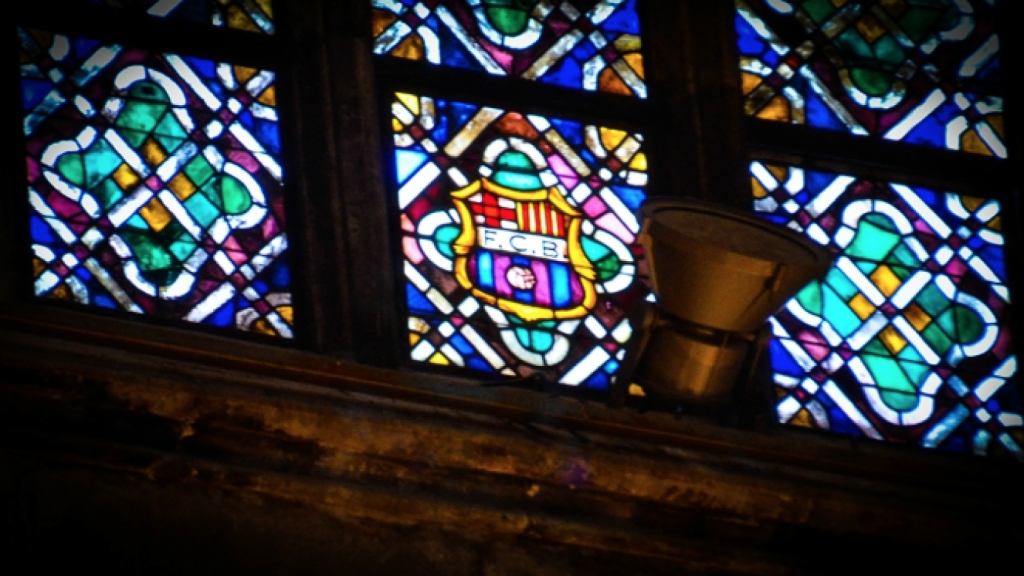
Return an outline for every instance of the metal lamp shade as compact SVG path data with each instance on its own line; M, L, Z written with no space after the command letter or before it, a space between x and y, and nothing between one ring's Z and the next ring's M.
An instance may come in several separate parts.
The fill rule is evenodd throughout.
M653 201L643 207L643 227L640 238L646 252L657 303L646 319L633 357L627 361L633 375L652 395L699 404L717 404L730 397L757 330L763 326L767 318L810 281L825 274L833 262L829 251L795 232L739 211L694 201Z
M768 317L811 280L824 274L832 263L831 253L795 232L738 211L691 201L662 201L650 203L643 208L644 224L641 240L646 250L659 307L678 318L705 327L732 332L750 332L758 329Z

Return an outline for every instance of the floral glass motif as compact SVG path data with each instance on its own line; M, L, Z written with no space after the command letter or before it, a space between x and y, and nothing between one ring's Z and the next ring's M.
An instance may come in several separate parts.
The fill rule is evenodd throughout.
M270 34L274 32L273 14L271 0L84 0L88 3L143 12L155 17L196 21L211 24L215 26L260 33Z
M645 98L647 93L640 50L641 36L634 0L569 0L562 2L546 0L373 0L374 53L415 60L425 60L433 64L482 71L493 75L518 77L578 89L613 93Z
M992 0L736 0L738 15L736 20L747 114L763 119L875 136L890 140L1006 158L1004 136L998 40Z
M1004 253L1004 237L1000 229L1002 207L998 201L785 166L752 163L756 210L768 219L802 232L837 253L837 262L822 280L811 283L770 320L775 337L770 346L780 422L878 439L977 454L1007 453L1024 461L1024 432L1016 357L1013 353L1010 329L1010 299Z
M392 104L397 192L404 256L411 356L413 361L521 376L537 374L563 384L600 389L611 384L633 330L624 313L631 303L650 294L642 277L642 252L635 240L639 229L636 212L645 197L647 163L641 135L605 127L410 94L398 94Z
M201 59L152 52L33 30L21 30L21 81L35 274L35 293L42 297L284 337L292 337L292 311L279 156L280 150L273 73Z

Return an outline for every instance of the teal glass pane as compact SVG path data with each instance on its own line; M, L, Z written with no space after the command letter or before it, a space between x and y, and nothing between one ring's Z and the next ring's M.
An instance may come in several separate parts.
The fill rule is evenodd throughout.
M289 338L293 323L274 72L201 59L135 49L35 30L20 30L21 79L35 292L38 297Z
M428 62L433 64L548 83L570 88L646 98L639 18L636 9L636 0L571 0L560 2L533 0L372 0L374 49L375 54Z
M1007 455L1024 461L1024 431L1017 365L1011 333L1011 294L1008 288L1001 205L999 201L838 174L756 162L751 165L756 210L765 218L803 233L836 253L836 263L823 279L811 283L770 320L774 336L770 347L780 422L875 439L976 454Z
M764 120L797 124L896 141L1005 158L1007 154L1004 134L999 39L995 32L994 0L735 0L738 10L736 23L747 114Z
M537 375L568 385L602 390L613 382L633 330L624 313L633 303L649 296L642 253L637 241L639 208L646 195L647 164L642 135L608 127L413 94L396 94L392 107L394 189L398 203L409 319L410 357L418 363L457 367L511 376Z
M178 20L187 20L210 24L214 26L265 34L274 34L274 20L271 0L81 0L90 4L123 9L156 17Z

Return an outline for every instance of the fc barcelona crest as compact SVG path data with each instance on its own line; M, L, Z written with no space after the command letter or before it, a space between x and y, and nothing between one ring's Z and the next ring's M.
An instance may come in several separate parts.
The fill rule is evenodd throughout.
M636 300L647 297L641 251L635 241L639 227L635 213L646 194L646 156L640 151L644 137L626 131L401 93L395 106L397 190L409 316L410 354L412 361L471 368L514 376L534 375L571 385L603 388L611 383L634 329L624 311Z
M484 178L450 194L462 221L462 231L452 245L455 256L454 274L459 283L482 301L527 321L572 319L585 316L596 304L595 269L583 251L580 238L581 216L553 187L519 191Z

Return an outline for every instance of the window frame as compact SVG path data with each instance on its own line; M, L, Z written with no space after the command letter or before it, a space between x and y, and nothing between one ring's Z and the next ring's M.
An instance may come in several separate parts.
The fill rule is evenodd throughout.
M407 368L400 263L395 236L379 234L397 227L386 191L389 148L380 145L388 117L383 106L407 63L384 64L372 54L368 2L278 0L275 4L277 35L252 41L263 46L256 52L220 46L221 39L202 49L277 71L288 217L294 267L308 279L292 283L298 313L295 342L248 338L241 334L142 320L136 315L107 315L38 301L15 273L0 276L0 327L37 337L83 342L140 355L154 355L246 374L272 375L283 380L279 393L289 394L295 382L364 393L563 430L612 432L648 444L733 452L768 461L880 477L925 478L938 469L969 469L986 478L1006 468L1002 463L823 434L811 435L773 423L774 406L756 393L768 388L768 379L755 379L755 399L744 413L717 417L696 414L682 420L664 412L606 408L597 402L581 402L562 390L533 391L479 386L473 375L439 375ZM797 153L761 134L762 128L743 117L731 1L682 0L641 0L649 99L623 115L647 134L651 164L649 196L693 197L746 209L750 208L749 158L791 158ZM1 268L28 271L24 164L20 154L8 159L11 193L0 198ZM44 9L64 2L15 8L15 23L89 35L93 20L73 10L55 18ZM180 30L198 30L199 24L147 20L146 29L160 31L154 37L142 32L116 32L119 37L155 42L157 49L190 54L189 40L174 37ZM1016 115L1007 128L1012 165L1019 166ZM21 114L10 114L4 130L21 138ZM604 95L585 95L584 115L594 115ZM822 166L844 165L833 158L799 151ZM114 21L139 23L144 18L125 14ZM538 94L565 94L564 90L540 86ZM245 33L217 30L218 39ZM1020 270L1014 271L1014 286L1022 286ZM10 81L9 93L17 95L17 79ZM108 37L114 36L116 24L109 24ZM380 266L382 253L393 259ZM1017 225L1022 210L1014 205Z
M858 178L920 186L940 193L950 192L998 200L1002 206L1002 219L1007 271L1007 286L1012 294L1019 296L1024 287L1024 237L1024 207L1021 196L1021 188L1014 176L1024 165L1020 157L1024 150L1021 138L1024 114L1018 106L1022 99L1020 89L1010 81L1008 71L1019 70L1024 61L1019 58L1024 42L1007 28L1007 23L1019 22L1024 10L1018 1L998 0L995 5L1003 75L1005 138L1008 154L1005 159L908 143L887 141L880 136L859 136L846 132L758 119L752 116L744 116L749 163L757 161L854 176ZM1024 312L1011 306L1008 328L1017 336L1014 342L1015 355L1020 358ZM763 386L774 388L769 367L762 368ZM1024 392L1022 373L1018 370L1016 382L1019 391ZM812 433L831 434L828 430L814 429ZM771 410L774 418L775 410L774 401ZM780 422L779 426L794 428ZM913 449L925 449L910 444Z

